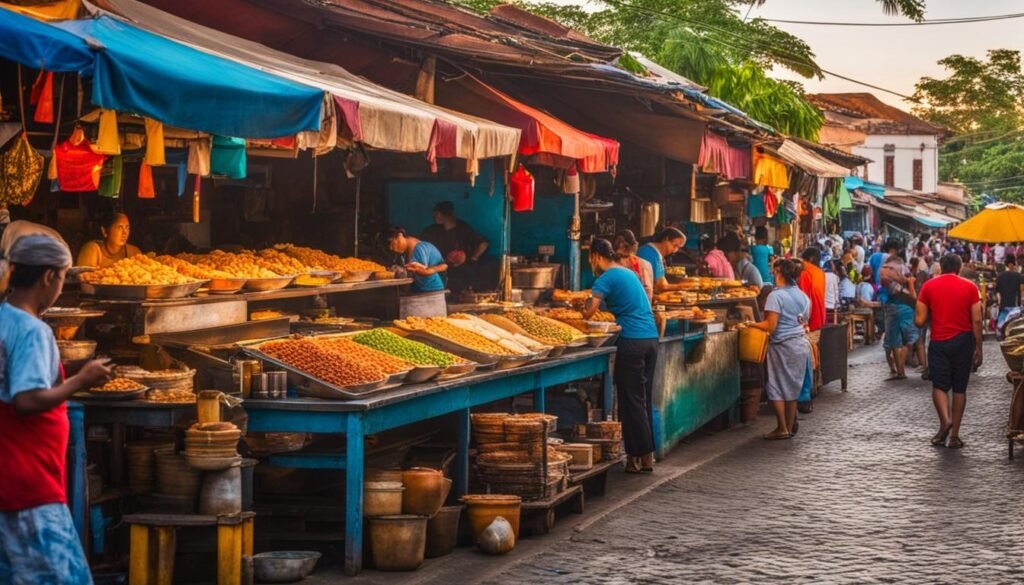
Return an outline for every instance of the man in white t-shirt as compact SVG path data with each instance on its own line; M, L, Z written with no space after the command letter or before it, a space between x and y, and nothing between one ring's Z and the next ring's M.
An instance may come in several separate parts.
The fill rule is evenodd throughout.
M993 259L996 264L1000 264L1004 263L1005 259L1005 254L1006 248L1003 243L997 243L993 249Z
M858 273L863 269L863 267L866 257L866 252L863 246L863 240L861 234L855 234L852 239L853 263Z

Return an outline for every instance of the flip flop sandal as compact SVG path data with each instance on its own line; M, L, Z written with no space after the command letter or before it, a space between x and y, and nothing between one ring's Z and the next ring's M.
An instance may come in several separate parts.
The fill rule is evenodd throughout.
M950 449L960 449L964 447L965 443L958 437L950 437L947 447Z
M939 431L931 440L931 444L934 446L943 446L945 443L951 429L951 425L950 425Z
M785 440L790 439L792 435L788 434L778 434L771 433L763 435L763 440Z
M791 429L790 430L790 437L796 436L798 432L799 428L799 423L796 419Z

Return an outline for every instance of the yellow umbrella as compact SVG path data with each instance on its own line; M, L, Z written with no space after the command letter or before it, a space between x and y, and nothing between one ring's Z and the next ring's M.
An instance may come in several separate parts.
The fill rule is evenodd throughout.
M1024 242L1024 207L1015 204L999 202L988 205L981 212L950 230L948 234L950 238L981 243Z

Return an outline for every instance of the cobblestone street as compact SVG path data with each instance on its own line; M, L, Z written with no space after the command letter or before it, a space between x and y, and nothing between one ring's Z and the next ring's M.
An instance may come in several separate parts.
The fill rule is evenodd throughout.
M1023 461L1008 462L1003 436L1011 389L1004 377L1006 368L995 344L988 343L983 369L972 380L962 436L967 446L961 452L928 445L937 423L931 404L929 384L917 378L903 383L883 382L888 372L879 346L852 354L849 394L839 394L837 383L826 388L812 415L803 415L799 438L778 442L754 441L668 483L570 537L486 580L494 585L560 583L1020 583L1019 553L1024 537L1024 510L1014 501L1024 474Z

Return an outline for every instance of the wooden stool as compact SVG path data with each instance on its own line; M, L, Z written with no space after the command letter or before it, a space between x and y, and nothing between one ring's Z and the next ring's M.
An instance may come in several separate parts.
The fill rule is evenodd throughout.
M228 516L182 515L178 514L133 514L124 516L123 520L130 525L129 585L171 585L173 581L177 528L184 527L217 526L217 585L242 585L242 555L253 555L253 527L255 512L244 512L238 515Z
M847 315L847 318L854 330L859 322L862 326L864 331L864 341L865 345L872 345L875 341L875 335L874 316L873 312L852 312Z

